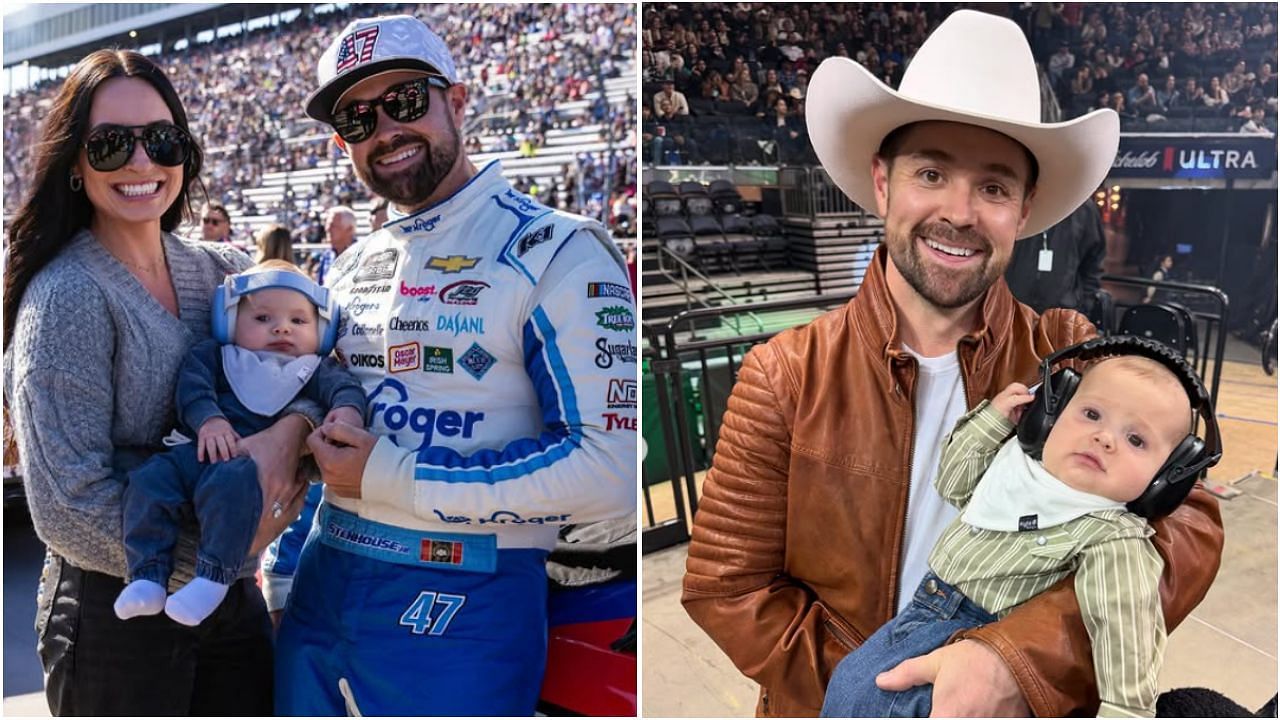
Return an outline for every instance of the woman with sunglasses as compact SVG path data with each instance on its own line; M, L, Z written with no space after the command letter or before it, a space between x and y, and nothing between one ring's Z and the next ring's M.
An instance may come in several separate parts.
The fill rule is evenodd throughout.
M13 220L4 283L5 393L17 432L26 494L36 532L49 549L38 600L38 649L46 676L46 693L53 715L266 715L272 711L272 637L263 599L253 580L257 553L295 514L303 496L293 476L309 423L293 414L245 441L263 482L263 507L279 502L290 509L280 517L265 516L239 580L213 615L197 627L185 627L162 615L119 621L111 606L125 582L121 497L127 474L157 450L175 422L174 390L178 365L191 345L210 336L211 295L226 275L248 268L251 260L230 246L182 240L171 233L190 212L188 192L198 181L203 153L189 134L186 113L164 72L138 52L99 50L73 67L50 108L34 158L32 189ZM194 534L187 532L178 545L170 592L191 579L196 564Z

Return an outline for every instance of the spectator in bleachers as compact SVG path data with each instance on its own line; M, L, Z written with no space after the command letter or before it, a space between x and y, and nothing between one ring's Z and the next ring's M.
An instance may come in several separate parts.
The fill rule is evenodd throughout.
M1150 114L1160 112L1161 106L1157 99L1155 90L1150 84L1148 76L1144 73L1137 75L1136 85L1129 90L1127 98L1127 106L1140 117L1144 117Z
M737 73L731 90L731 99L742 103L749 108L753 107L758 99L759 93L757 85L752 82L749 69L744 66L735 72Z
M1048 68L1061 44L1075 59L1074 68L1062 73L1052 85L1065 120L1101 106L1095 100L1101 91L1126 93L1136 85L1138 74L1146 74L1157 95L1154 106L1126 101L1127 123L1169 110L1157 96L1171 73L1180 89L1186 78L1203 78L1200 84L1207 86L1212 75L1221 75L1242 57L1251 70L1268 61L1275 68L1275 5L1263 3L1211 3L1196 11L1178 4L1118 4L1095 7L1064 4L1059 12L1042 4L1001 5L1032 35L1041 34L1037 58ZM950 6L930 4L852 5L730 4L704 3L695 5L673 4L650 15L661 21L651 37L674 57L683 57L689 67L710 56L702 45L676 42L671 29L681 22L695 29L706 19L714 26L723 22L728 29L718 40L728 58L743 57L757 75L751 79L758 84L756 114L763 118L792 87L801 86L801 68L810 70L829 56L852 56L877 77L896 87L906 60L911 58L925 32L950 10ZM1233 130L1238 128L1225 114L1215 118L1200 99L1193 111L1175 114L1176 122L1188 125L1170 130ZM715 115L692 118L698 137L708 137L711 127L732 124ZM1092 86L1073 92L1077 68L1090 69ZM713 68L725 73L727 68L703 65L689 97L700 96L702 81ZM1263 90L1269 122L1274 116L1274 91ZM1231 51L1237 20L1245 36L1244 44ZM1245 94L1228 92L1233 104L1253 106ZM1049 19L1048 29L1034 30L1037 20ZM794 79L786 78L787 68L793 68Z
M1265 110L1261 107L1252 108L1249 119L1241 126L1239 133L1243 134L1264 135L1269 136L1275 134L1267 126L1265 120Z
M1182 94L1182 103L1186 106L1196 108L1201 108L1205 106L1205 95L1204 90L1195 77L1187 77Z
M1220 113L1225 113L1229 107L1231 102L1229 94L1223 86L1218 76L1211 77L1208 89L1204 93L1204 106Z
M270 715L272 711L271 631L261 594L253 579L260 549L285 526L268 513L226 600L201 628L190 628L163 617L119 621L111 607L129 577L121 525L128 474L148 459L174 426L174 381L189 346L210 336L210 299L227 274L248 268L250 259L232 247L184 239L173 233L190 208L190 192L198 188L203 152L191 133L186 111L165 70L135 51L98 50L72 67L43 113L31 163L31 192L9 225L10 241L4 279L5 392L18 440L27 505L37 534L48 549L39 595L39 652L48 706L54 716ZM291 415L242 442L261 474L265 508L291 488L306 423ZM193 578L198 561L191 532L160 571L175 590Z
M257 250L256 262L260 264L268 260L277 259L291 263L295 263L292 238L290 231L282 225L272 224L264 227L256 234L255 239Z
M1165 79L1163 86L1156 91L1156 99L1162 113L1167 113L1171 109L1183 106L1181 91L1178 90L1176 77L1170 73Z
M1055 84L1060 83L1065 74L1075 66L1076 59L1070 50L1070 45L1064 42L1059 44L1058 49L1049 60L1048 67L1049 75Z
M1135 119L1139 116L1127 106L1124 94L1119 92L1114 92L1111 96L1107 107L1115 111L1119 115L1122 120L1129 119Z
M1267 105L1274 111L1277 104L1277 77L1273 74L1271 63L1263 62L1260 66L1256 79L1257 86Z
M330 247L321 254L316 270L316 283L323 285L330 269L337 258L343 254L354 242L356 229L356 217L354 211L345 206L336 206L331 208L325 213L324 220L325 237Z
M341 159L343 153L330 145L330 136L297 111L305 94L297 78L307 78L324 44L318 38L342 25L352 14L352 7L335 6L333 11L314 12L312 5L291 21L282 15L279 24L199 42L181 51L164 50L156 59L167 68L180 96L189 103L195 133L206 139L208 149L205 176L210 198L226 205L238 227L240 216L253 215L239 189L261 187L264 173L323 166ZM583 96L600 90L598 81L619 76L638 34L632 5L475 4L456 7L426 4L405 6L407 12L438 17L448 44L463 49L470 62L462 71L479 81L470 97L480 124L499 136L524 107L532 114L548 104L558 109L557 123L563 127L582 127L595 121L590 108L562 110L571 95ZM20 172L30 152L34 110L57 89L57 79L6 97L4 160L4 205L13 207L21 196ZM294 198L282 198L277 208L261 202L260 212L282 218L305 214L308 195L299 192ZM318 201L321 207L351 200L321 192ZM272 10L264 6L247 11L268 18ZM610 115L621 113L615 98ZM611 46L602 47L601 38L611 39ZM520 132L537 130L521 123Z
M1225 74L1222 79L1223 86L1228 95L1234 97L1243 89L1246 81L1246 62L1242 59L1236 62L1231 71Z
M201 215L202 238L208 242L231 243L232 230L229 213L221 203L215 202L209 202L203 207Z
M654 96L653 101L654 113L659 121L667 121L689 115L690 110L686 96L682 92L675 90L673 78L667 77L662 80L662 90Z

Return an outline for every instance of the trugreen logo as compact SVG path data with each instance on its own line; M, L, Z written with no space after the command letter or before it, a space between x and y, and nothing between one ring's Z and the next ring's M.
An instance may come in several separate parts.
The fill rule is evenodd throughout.
M610 306L596 312L597 326L614 331L631 331L635 329L634 315L628 307L622 306Z

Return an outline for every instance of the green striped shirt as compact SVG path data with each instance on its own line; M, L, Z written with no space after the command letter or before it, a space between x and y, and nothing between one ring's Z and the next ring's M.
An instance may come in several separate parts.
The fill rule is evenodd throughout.
M1148 539L1154 532L1142 517L1120 510L1094 512L1058 526L1025 532L1001 532L972 527L958 518L945 531L930 556L930 567L942 580L953 585L981 607L1000 617L1070 574L1075 572L1075 589L1092 646L1102 717L1153 717L1166 633L1157 587L1164 563ZM935 485L944 499L962 509L968 504L977 483L1015 427L986 400L961 418L946 441Z

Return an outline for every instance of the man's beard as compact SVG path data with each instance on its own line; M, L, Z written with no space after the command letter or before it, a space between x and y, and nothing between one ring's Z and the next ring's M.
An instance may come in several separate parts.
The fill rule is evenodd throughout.
M1005 269L993 261L990 242L983 234L970 230L958 230L947 224L922 222L913 227L907 236L895 235L887 238L888 251L891 259L902 276L917 293L938 308L949 309L963 307L979 297L998 279ZM915 239L918 235L945 244L974 248L982 252L981 263L974 269L951 269L924 261Z
M415 208L421 205L434 194L444 178L454 166L460 151L460 133L450 118L448 125L448 134L437 142L433 142L424 136L418 134L398 136L395 141L384 148L380 147L368 153L369 163L364 167L354 164L357 176L372 192L400 207ZM414 168L386 175L381 174L375 160L395 153L404 147L419 142L423 143L423 157Z

